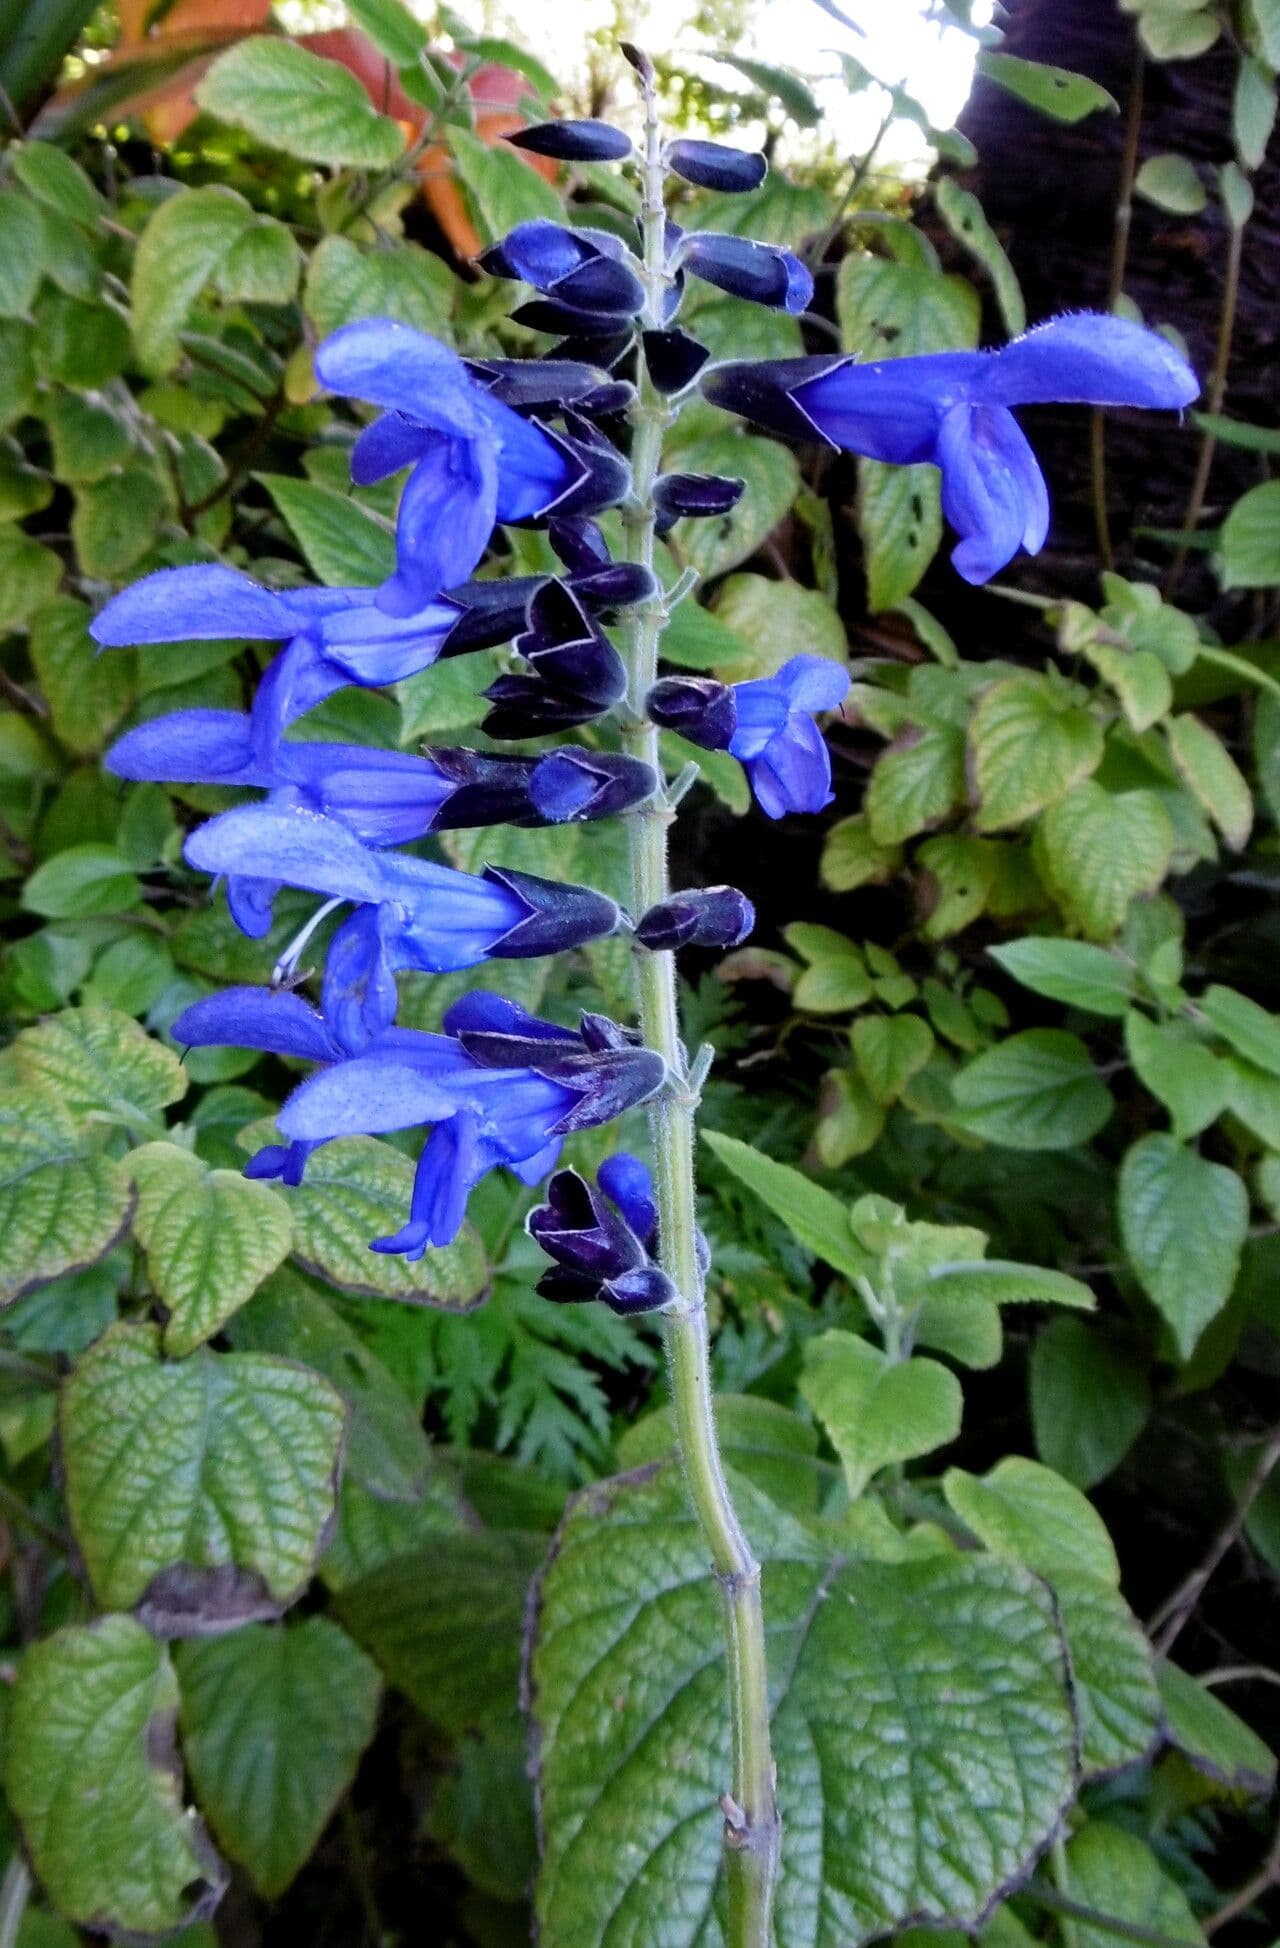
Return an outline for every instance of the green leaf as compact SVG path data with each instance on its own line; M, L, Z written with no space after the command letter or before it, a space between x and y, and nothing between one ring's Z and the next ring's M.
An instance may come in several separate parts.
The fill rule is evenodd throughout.
M1011 1557L1051 1579L1064 1570L1085 1574L1114 1589L1119 1584L1119 1566L1106 1526L1083 1494L1052 1470L1027 1458L1007 1457L982 1478L953 1467L943 1478L943 1489L950 1507L986 1546L998 1555Z
M1181 779L1232 848L1240 851L1249 839L1253 821L1253 804L1249 785L1218 736L1195 715L1179 715L1169 720L1166 729L1170 752Z
M852 251L841 262L837 279L836 304L843 349L871 361L976 346L979 332L980 306L977 294L964 278L943 275L919 265Z
M1246 55L1241 58L1233 97L1232 130L1238 156L1245 169L1256 171L1264 160L1276 120L1277 100L1275 76L1266 62L1253 55Z
M59 597L37 612L31 629L30 652L42 692L49 705L53 730L61 742L78 756L100 752L132 701L136 675L132 657L120 652L100 656L88 632L90 613L85 605L69 597Z
M1273 1751L1215 1694L1182 1669L1165 1661L1159 1668L1158 1679L1170 1743L1200 1772L1235 1791L1255 1796L1269 1796L1275 1785L1277 1766Z
M38 210L27 198L11 191L0 191L0 317L19 317L29 314L44 271L45 238Z
M1075 1318L1054 1318L1039 1335L1032 1350L1030 1369L1030 1403L1036 1447L1041 1460L1084 1491L1113 1473L1147 1422L1151 1404L1150 1389L1143 1363L1115 1342L1112 1335Z
M852 1025L851 1040L859 1071L871 1094L878 1103L887 1107L896 1101L911 1080L929 1061L936 1047L933 1032L925 1021L915 1015L900 1014L891 1016L870 1015L862 1017Z
M901 850L895 845L881 845L873 836L865 813L857 813L838 821L828 830L823 847L820 870L823 883L834 892L852 891L864 884L882 884L892 877L901 865Z
M92 226L106 211L105 201L81 166L60 148L47 141L32 140L13 145L9 153L14 176L39 203L76 222Z
M725 475L745 481L744 492L734 508L722 516L677 521L671 537L681 560L696 569L704 581L727 572L756 553L789 511L801 484L798 464L790 452L773 441L738 431L726 431L682 444L678 450L681 470Z
M878 1140L885 1124L885 1110L871 1095L858 1073L852 1068L829 1070L823 1077L819 1099L819 1118L814 1131L814 1143L821 1162L829 1169L838 1169L853 1157L868 1152Z
M228 299L249 303L287 303L296 293L301 267L300 253L290 230L276 218L259 215L234 242L218 267L216 279L219 292Z
M395 164L404 150L405 134L396 122L376 112L357 77L336 61L322 59L294 41L257 36L233 46L213 63L195 90L197 103L207 113L246 130L255 139L304 160L337 167L383 169Z
M875 614L899 607L911 596L938 550L943 534L939 471L926 463L896 466L863 457L858 460L858 518L864 553L868 608Z
M896 845L945 819L963 801L965 789L964 742L960 732L947 724L922 728L911 726L895 738L875 762L865 796L864 807L872 837L883 846Z
M1132 900L1157 889L1169 870L1175 837L1168 813L1158 797L1147 789L1110 793L1089 779L1045 812L1037 828L1037 849L1044 877L1058 902L1090 937L1108 939L1123 925Z
M153 1289L170 1312L163 1330L163 1348L168 1356L179 1359L213 1336L288 1254L293 1236L288 1207L275 1189L228 1170L209 1170L193 1153L169 1142L154 1142L132 1152L127 1165L139 1193L133 1228L147 1255L147 1270Z
M537 219L563 221L560 194L514 150L504 145L492 146L467 129L452 125L445 133L472 218L484 244L492 244L522 222Z
M703 1140L724 1166L776 1214L805 1248L851 1280L865 1277L875 1269L875 1260L856 1241L850 1227L848 1209L840 1199L817 1185L800 1171L778 1162L736 1138L714 1131L703 1131Z
M1019 1150L1067 1149L1089 1140L1107 1123L1115 1103L1110 1092L1096 1074L1086 1046L1078 1037L1059 1029L1035 1029L1012 1035L968 1063L953 1080L953 1095L965 1128L986 1140Z
M1181 1359L1188 1360L1204 1327L1223 1309L1234 1285L1248 1224L1250 1199L1237 1173L1219 1164L1209 1162L1168 1135L1158 1134L1141 1138L1125 1155L1119 1178L1119 1221L1125 1250L1145 1292L1168 1323Z
M789 657L798 654L816 654L842 664L848 658L848 640L838 614L826 597L793 581L777 581L758 574L739 573L727 578L716 594L715 617L740 639L745 651L739 658L730 658L715 666L722 680L735 682L773 674Z
M714 58L736 69L762 93L780 103L791 120L800 128L816 127L821 119L821 110L813 95L800 79L786 68L749 58L734 51L718 50Z
M1204 209L1207 199L1207 193L1194 165L1184 154L1169 153L1149 157L1138 171L1134 186L1136 193L1163 210L1182 215L1195 215Z
M863 955L857 944L832 929L809 923L795 922L784 928L783 937L807 964L796 983L792 996L797 1007L817 1013L845 1012L861 1007L872 997L872 985Z
M345 1475L378 1497L409 1504L427 1492L433 1470L432 1451L421 1424L421 1416L398 1381L326 1299L296 1276L288 1273L272 1278L234 1320L231 1331L233 1347L299 1359L329 1380L346 1403L348 1417L344 1457Z
M1246 492L1232 507L1218 536L1218 570L1225 589L1268 588L1280 583L1280 480L1269 480Z
M21 903L26 910L48 918L81 918L127 911L139 904L143 891L127 860L111 845L87 842L60 850L30 875L22 889Z
M1074 1726L1060 1675L1060 1648L1047 1591L1021 1567L953 1552L900 1563L830 1559L820 1539L741 1484L734 1489L771 1593L774 1743L789 1837L778 1892L778 1938L834 1948L896 1930L908 1919L936 1926L968 1924L1028 1869L1073 1788ZM539 1588L529 1686L539 1739L539 1792L544 1851L535 1907L544 1941L600 1943L616 1930L642 1940L662 1913L666 1948L706 1942L723 1856L720 1799L731 1773L720 1640L720 1603L677 1468L599 1488L572 1505Z
M774 1401L756 1395L716 1393L717 1431L722 1454L727 1463L780 1506L801 1514L817 1512L820 1486L824 1486L817 1462L818 1433L810 1422ZM616 1448L621 1467L628 1471L673 1457L678 1451L674 1408L665 1405L624 1430Z
M1188 0L1147 0L1139 16L1138 27L1140 38L1148 54L1157 61L1194 58L1213 45L1220 33L1220 23L1215 16Z
M304 308L322 337L359 318L386 317L447 339L453 298L459 283L441 260L415 245L390 245L366 251L344 236L323 238L309 260L304 290Z
M1124 648L1110 642L1087 639L1082 646L1085 657L1117 694L1129 725L1140 733L1165 716L1171 707L1173 694L1171 677L1167 665L1154 650Z
M347 0L347 9L354 22L368 37L380 53L397 67L414 67L427 44L427 34L423 25L400 0Z
M149 1325L115 1325L84 1355L61 1391L59 1417L69 1517L95 1594L104 1608L137 1608L144 1621L164 1635L216 1633L235 1624L278 1614L301 1593L315 1566L333 1510L344 1417L341 1399L321 1376L291 1362L255 1354L213 1354L203 1348L176 1365L160 1359L160 1329Z
M53 454L53 472L58 479L74 483L101 480L124 461L132 449L130 431L122 415L104 400L70 392L57 392L48 399L45 412ZM105 664L117 659L105 658Z
M375 585L385 580L395 569L394 526L339 492L303 480L272 474L254 476L265 486L293 534L310 569L328 586Z
M97 1933L105 1927L149 1936L167 1932L213 1910L225 1885L225 1874L194 1812L181 1803L182 1770L171 1732L179 1694L167 1652L138 1623L113 1615L86 1627L67 1627L25 1651L13 1691L7 1735L5 1789L22 1828L35 1872L63 1914Z
M414 1174L412 1162L385 1143L361 1137L329 1143L310 1160L304 1184L288 1196L294 1223L294 1255L300 1265L348 1293L420 1303L451 1311L467 1311L480 1302L487 1290L488 1268L478 1238L468 1225L452 1245L430 1249L417 1261L370 1251L371 1239L398 1231L408 1214Z
M1029 61L1005 53L983 48L977 56L977 72L1052 120L1074 124L1099 110L1119 111L1115 98L1097 82L1083 75L1044 63Z
M162 1110L185 1095L188 1079L179 1058L121 1012L94 1007L70 1008L21 1033L11 1047L21 1081L52 1091L64 1111L78 1122L115 1122L132 1129L153 1126Z
M1275 1076L1280 1076L1280 1021L1250 998L1229 987L1215 984L1207 989L1196 1005L1212 1027L1227 1043L1249 1062Z
M942 177L934 183L934 200L940 215L954 237L967 248L989 275L1006 331L1012 336L1020 335L1027 327L1026 309L1017 277L1009 258L976 197L950 177Z
M62 564L52 550L42 546L16 527L0 527L0 633L24 629L34 614L55 595L62 578Z
M321 1615L290 1625L248 1625L226 1636L179 1646L176 1655L183 1748L197 1797L225 1854L246 1868L256 1888L269 1899L281 1895L307 1860L350 1782L375 1726L381 1684L376 1668L337 1625Z
M982 1259L969 1263L943 1261L928 1267L923 1288L931 1300L944 1299L974 1304L1044 1303L1091 1311L1096 1303L1091 1289L1081 1281L1053 1269L998 1259Z
M1084 1781L1111 1774L1151 1756L1162 1727L1162 1713L1150 1644L1140 1624L1116 1589L1108 1581L1082 1571L1060 1570L1050 1576L1066 1636L1081 1724L1081 1759Z
M86 576L105 581L122 580L152 548L167 505L165 490L151 467L140 460L101 480L79 485L75 491L75 505L71 519L71 532L80 566Z
M522 1627L530 1581L545 1552L545 1538L532 1534L480 1532L433 1537L429 1544L391 1561L338 1593L335 1606L346 1628L368 1649L393 1685L406 1694L430 1722L454 1736L511 1717L518 1709Z
M1140 1081L1169 1112L1174 1136L1183 1141L1195 1136L1217 1119L1227 1106L1230 1090L1230 1072L1195 1035L1189 1024L1179 1021L1156 1023L1136 1011L1129 1014L1125 1026L1126 1051Z
M34 1087L0 1089L0 1303L6 1303L64 1273L92 1264L106 1253L126 1229L133 1202L129 1183L119 1164L104 1155L88 1154L77 1126L53 1092Z
M999 681L983 694L970 722L968 737L977 806L976 826L986 833L1015 827L1062 797L1096 769L1103 755L1103 730L1089 711L1073 704L1060 688L1030 672Z
M1037 936L1030 936L988 949L990 956L1015 980L1038 995L1106 1017L1122 1018L1128 1011L1132 993L1132 972L1123 960L1106 949L1082 942Z
M164 201L147 222L134 256L131 286L131 307L134 338L142 368L153 375L166 372L176 364L180 353L180 334L202 290L210 282L235 243L254 220L252 211L240 196L220 185L182 191Z
M1230 1112L1269 1148L1280 1151L1280 1079L1233 1055L1223 1057L1227 1081Z
M833 1329L806 1342L799 1391L823 1425L842 1462L849 1494L855 1501L884 1466L929 1454L958 1438L964 1397L954 1373L934 1360L919 1357L893 1364L885 1353L851 1333Z
M1093 1818L1072 1837L1066 1849L1065 1890L1071 1898L1104 1917L1114 1917L1118 1926L1150 1930L1161 1938L1203 1948L1205 1938L1180 1886L1164 1872L1154 1852L1140 1838L1121 1826ZM1116 1948L1116 1929L1076 1918L1072 1925L1081 1948Z

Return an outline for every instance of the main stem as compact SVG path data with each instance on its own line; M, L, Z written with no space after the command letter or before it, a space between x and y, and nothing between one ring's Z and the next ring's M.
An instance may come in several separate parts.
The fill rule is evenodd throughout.
M681 1296L662 1314L679 1444L689 1494L723 1595L733 1752L732 1785L724 1806L731 1948L769 1948L781 1836L771 1744L760 1567L738 1521L723 1472L714 1419L703 1274L698 1260L695 1185L695 1096L681 1040L674 957L670 952L636 952L639 1009L644 1041L667 1061L668 1084L651 1109L662 1264ZM628 558L653 569L656 526L654 495L665 431L674 415L649 382L642 357L632 418L632 500L624 516ZM623 736L627 748L662 776L657 730L644 713L645 698L654 681L666 611L659 593L635 612L627 637L628 701ZM642 217L647 327L661 327L667 287L663 150L652 81L643 74L646 120ZM675 811L662 788L628 821L633 897L637 914L668 896L667 832Z

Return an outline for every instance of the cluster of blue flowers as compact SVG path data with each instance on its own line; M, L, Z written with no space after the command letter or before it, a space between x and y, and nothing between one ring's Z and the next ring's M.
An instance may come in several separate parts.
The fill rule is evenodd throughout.
M792 253L736 236L666 229L665 312L655 329L641 261L612 233L540 221L521 224L480 259L486 269L532 289L514 318L559 340L544 360L466 360L416 330L376 318L343 328L318 347L314 368L325 389L378 409L354 442L350 472L359 485L406 473L396 524L394 573L377 587L268 589L225 565L193 565L152 574L107 605L94 626L103 646L227 638L280 643L247 712L189 709L138 726L116 742L107 763L124 778L247 788L263 795L202 823L185 842L188 863L224 881L232 918L248 936L265 935L280 888L303 889L323 902L265 987L232 989L197 1002L173 1026L187 1045L240 1045L318 1064L282 1107L279 1143L259 1151L247 1172L297 1184L314 1147L344 1135L427 1129L407 1224L373 1249L415 1255L455 1237L473 1184L499 1164L534 1185L551 1172L566 1134L611 1120L666 1086L665 1063L615 1022L590 1014L571 1032L484 991L457 1002L436 1035L396 1028L398 972L467 969L492 958L550 955L627 930L643 952L737 944L754 923L749 900L728 886L674 895L635 917L598 892L492 866L473 876L405 849L450 827L553 824L629 814L666 788L648 764L606 747L611 713L639 715L740 760L766 816L818 810L831 800L831 761L815 719L843 703L849 679L841 666L810 654L791 657L770 677L734 685L676 675L634 698L606 625L664 597L649 570L612 558L596 516L627 505L633 489L622 441L638 359L651 389L673 404L692 391L773 431L889 460L939 465L959 573L979 582L1047 534L1044 479L1009 407L1045 399L1181 407L1197 394L1193 375L1164 339L1114 317L1057 319L997 353L955 353L866 365L835 356L718 365L675 320L687 278L798 314L812 302L812 277ZM557 1301L599 1297L622 1312L652 1308L676 1296L655 1260L657 1215L645 1167L622 1155L602 1169L598 1189L561 1170L530 1226L555 1263L540 1288ZM538 755L433 747L418 755L288 737L291 726L342 687L394 684L445 657L510 642L514 665L490 686L483 730L493 743L555 737ZM554 577L472 580L497 526L542 527L562 567ZM680 517L722 514L737 501L741 481L672 471L657 479L651 509L659 533ZM755 188L765 162L709 142L668 143L668 170L721 192ZM599 121L568 121L523 130L514 140L542 154L595 161L631 159L627 135ZM318 1011L293 990L303 948L320 917L347 908L328 949ZM591 744L564 740L592 724Z

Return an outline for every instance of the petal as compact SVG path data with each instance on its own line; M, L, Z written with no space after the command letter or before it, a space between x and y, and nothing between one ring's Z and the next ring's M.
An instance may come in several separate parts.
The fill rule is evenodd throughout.
M496 522L497 466L494 444L490 439L433 434L405 487L398 510L396 536L397 571L379 591L378 607L396 618L421 612L443 589L467 579L481 558Z
M851 685L847 669L829 658L805 653L793 657L779 667L773 680L782 687L790 709L815 713L838 708L843 702Z
M198 870L272 880L334 897L375 903L388 895L389 876L382 864L383 856L369 850L336 821L298 807L283 807L267 803L236 808L205 823L188 837L184 850L188 862Z
M1105 314L1081 313L1050 320L990 356L977 396L988 403L1010 405L1055 402L1176 409L1190 404L1200 393L1199 382L1188 364L1161 335L1131 321Z
M747 767L753 792L766 815L774 820L789 813L812 813L822 810L832 800L830 758L824 739L811 718L794 718L785 733L771 741L762 755Z
M745 763L759 755L770 741L782 732L787 722L789 703L785 690L773 679L766 677L735 685L736 726L727 748L734 757Z
M985 582L1009 561L1017 551L1032 516L1026 505L1024 484L1002 457L1013 448L999 422L1012 420L1001 409L981 409L981 416L970 406L953 407L945 417L939 441L939 458L942 468L942 510L961 539L950 558L959 575L974 584Z
M642 1160L625 1151L617 1151L599 1166L597 1176L600 1186L622 1213L637 1236L646 1243L656 1234L658 1219L652 1175Z
M129 730L112 745L103 758L104 767L115 776L131 780L269 787L274 781L273 769L258 758L254 747L252 719L244 712L195 709L170 713Z
M1043 473L1030 443L1012 415L1002 410L976 407L973 414L974 433L979 442L1006 470L1020 493L1023 515L1022 548L1032 554L1039 553L1047 536L1050 516L1049 496Z
M793 388L792 400L828 440L839 447L885 462L901 465L934 460L940 421L950 406L966 395L986 369L987 355L967 351L858 363L848 360Z
M458 622L458 609L445 603L432 601L419 611L405 615L391 615L372 604L325 619L320 628L330 689L351 681L366 687L376 687L402 680L435 662L445 641Z
M105 646L232 638L272 640L293 635L298 626L296 613L282 596L267 590L238 571L216 565L197 565L157 571L127 588L106 605L90 626L94 640Z
M547 432L537 421L527 420L491 394L481 394L480 407L498 451L496 519L516 522L536 517L555 505L583 476L585 469L568 444Z
M451 1120L437 1124L423 1149L415 1176L409 1223L392 1236L373 1241L372 1249L384 1253L420 1256L427 1246L450 1244L462 1226L470 1189L492 1162L478 1133L475 1119L465 1112Z
M428 833L439 810L446 804L456 788L430 760L407 753L325 743L281 744L278 754L279 775L303 791L315 809L342 822L365 843L380 846L409 843Z
M345 671L334 666L308 636L297 636L272 660L259 684L251 709L254 746L261 764L274 765L277 746L286 727L351 681Z
M408 326L388 319L368 319L344 326L321 344L315 354L315 373L326 389L399 412L436 431L473 438L480 429L475 390L460 359L448 346Z
M263 987L232 987L195 1002L178 1016L169 1030L176 1041L189 1047L226 1046L257 1049L279 1055L330 1063L341 1053L319 1012L294 992Z
M413 1066L375 1052L338 1061L304 1081L287 1099L276 1121L282 1133L291 1140L324 1141L343 1136L387 1133L442 1121L454 1115L457 1101L434 1079Z
M396 412L388 412L365 428L356 440L351 453L350 470L352 481L357 485L368 485L381 481L415 462L431 436L421 424Z
M391 1027L399 1003L391 952L395 937L394 922L385 907L363 906L347 918L334 934L326 956L322 993L323 1014L343 1054L359 1053Z

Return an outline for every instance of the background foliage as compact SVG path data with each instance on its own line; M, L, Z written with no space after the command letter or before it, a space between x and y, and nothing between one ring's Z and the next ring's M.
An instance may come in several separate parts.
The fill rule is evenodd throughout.
M52 7L0 0L0 75L14 124L0 158L0 797L7 944L0 959L0 1421L7 1847L0 1944L52 1948L101 1932L187 1942L411 1940L425 1911L443 1939L495 1945L527 1937L537 1854L522 1687L533 1735L544 1846L536 1909L548 1942L703 1941L713 1932L721 1757L714 1601L675 1472L652 1331L535 1299L523 1192L490 1181L459 1244L412 1265L364 1249L405 1204L411 1160L393 1141L335 1143L291 1194L239 1176L290 1081L282 1063L240 1050L174 1051L167 1024L226 978L261 981L306 908L284 895L271 941L247 943L180 858L184 826L230 794L118 784L98 764L119 729L181 706L241 707L263 658L233 642L93 654L86 622L108 593L148 568L219 557L277 583L375 581L388 570L395 485L350 491L351 415L315 395L310 348L349 319L390 314L476 354L531 348L470 255L523 217L558 213L617 228L635 212L626 184L584 165L554 181L494 139L564 97L538 60L440 13L425 29L395 0L350 0L350 28L303 44L263 33L265 6ZM664 643L680 666L741 680L808 648L849 660L855 683L827 825L765 831L731 765L707 756L681 876L737 879L761 901L759 934L715 979L689 964L688 1037L716 1045L704 1161L724 1439L759 1548L781 1657L777 1727L788 1843L781 1938L846 1944L920 1919L982 1921L996 1948L1268 1937L1275 1698L1280 1047L1272 904L1280 797L1280 431L1233 414L1231 349L1257 207L1266 221L1280 12L1128 0L1112 24L1154 101L1163 75L1229 98L1208 144L1151 146L1141 98L1045 63L1030 4L989 30L946 10L979 44L972 135L1021 128L1030 176L1077 125L1113 130L1111 260L1079 271L1129 307L1129 200L1197 249L1217 312L1147 320L1190 335L1206 410L1145 442L1137 481L1117 435L1065 434L1056 547L975 596L944 569L936 474L790 453L701 404L683 417L672 465L747 478L734 512L670 536L669 569L700 572ZM831 149L805 83L735 53L732 90L667 61L662 82L677 121L808 141L750 197L700 197L689 215L801 250L820 271L816 313L799 322L702 290L685 320L718 354L843 349L874 359L998 340L1026 323L1018 234L991 226L969 135L930 131L940 161L921 183ZM298 734L411 747L470 728L499 651L322 705ZM557 965L509 962L483 976L554 1012L628 1008L625 963L608 943ZM574 830L445 838L447 856L617 884L622 860ZM406 981L407 1019L429 1028L471 976ZM547 567L538 538L509 532L494 574ZM959 1742L940 1698L968 1685L985 1701ZM625 91L602 52L597 110ZM928 122L902 87L886 109ZM574 1489L642 1467L598 1496Z

